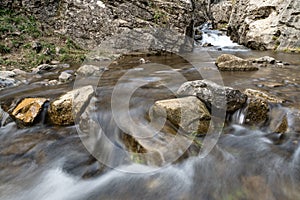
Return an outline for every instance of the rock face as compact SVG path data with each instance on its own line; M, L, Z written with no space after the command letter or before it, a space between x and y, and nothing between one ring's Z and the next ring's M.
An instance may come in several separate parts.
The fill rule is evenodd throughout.
M69 125L74 124L75 121L77 117L81 114L88 103L89 103L90 99L94 93L93 87L91 86L86 86L81 88L73 90L69 92L50 103L50 105L48 111L49 117L53 124L60 125Z
M154 103L153 110L153 116L160 117L166 117L170 122L176 126L182 128L186 132L191 133L206 134L207 130L208 130L211 117L210 114L205 105L202 101L195 97L184 97L186 98L181 98L165 100L158 101Z
M212 4L211 11L214 18L214 23L215 23L217 28L220 29L225 28L228 23L229 22L232 10L232 1L221 1L221 2L216 4Z
M227 106L227 111L229 112L233 112L241 108L245 103L247 99L247 96L239 91L230 87L227 87L219 85L211 81L207 80L196 80L198 81L193 81L187 82L180 86L180 87L176 93L180 96L196 96L207 104L212 105L218 109L224 110Z
M300 14L299 10L300 6L300 2L297 0L288 0L284 1L280 0L270 0L266 1L258 0L236 0L234 4L228 28L228 33L234 41L244 45L253 49L262 50L277 49L275 50L294 49L299 49L300 45L300 19L299 21Z
M44 104L47 100L46 98L25 98L13 109L12 115L16 120L24 125L31 125L42 110L42 108Z
M216 61L216 65L217 65L219 70L222 71L253 71L258 70L258 67L254 65L251 61L245 60L236 56L229 54L224 54L220 56L219 56Z
M69 36L84 47L91 49L95 47L99 44L106 38L112 35L121 33L125 30L130 30L138 28L152 27L156 27L160 26L169 27L183 34L193 19L193 7L191 1L179 0L171 0L159 1L161 0L148 1L144 0L140 1L133 0L117 1L104 0L94 1L85 0L81 1L69 0L52 1L44 0L26 0L18 1L4 0L0 2L0 6L26 11L30 15L34 15L39 21L44 22L45 27L50 28L61 34Z

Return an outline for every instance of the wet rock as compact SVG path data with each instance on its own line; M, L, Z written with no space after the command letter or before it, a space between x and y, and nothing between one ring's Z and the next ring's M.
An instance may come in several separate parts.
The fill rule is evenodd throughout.
M59 83L58 80L51 80L46 84L49 85L53 86L58 84Z
M211 47L214 46L210 43L205 43L201 46L206 47Z
M253 71L258 70L258 67L254 65L251 61L245 60L241 58L237 57L233 55L228 54L224 54L217 58L216 63L217 66L220 71Z
M280 87L285 85L283 83L273 82L261 82L259 83L262 87L263 86L271 88Z
M271 64L275 64L276 63L276 59L272 57L268 56L263 56L265 57L258 58L253 60L254 63L262 63Z
M270 103L284 103L285 101L285 100L275 96L259 90L250 89L246 89L244 92L248 97L252 97L262 99Z
M49 117L53 124L60 125L69 125L74 124L76 118L80 116L87 104L89 103L90 99L94 93L93 87L91 86L86 86L81 88L75 89L69 92L55 100L51 102L48 111Z
M25 98L15 107L12 113L13 118L14 118L19 122L24 125L29 125L33 124L35 120L42 110L43 105L44 105L47 100L46 98Z
M37 67L32 69L32 72L37 74L41 74L46 72L51 71L57 68L57 65L43 64L41 65L40 65Z
M199 134L206 134L207 130L208 130L211 117L210 114L205 105L202 101L195 97L186 97L182 98L172 99L167 100L163 100L155 102L153 109L153 116L160 117L166 117L170 122L176 126L182 128L186 132L190 133L195 132Z
M290 113L289 114L289 118L290 120L288 126L289 124L287 132L292 133L300 133L300 110L296 109L297 108L292 108Z
M0 71L0 77L3 78L10 78L15 76L17 74L15 72L11 71Z
M72 75L71 74L66 72L62 72L59 77L59 82L64 83L70 81L71 81Z
M267 101L263 99L259 98L253 98L249 97L248 100L247 105L245 109L245 124L254 125L259 125L265 122L268 118L269 106Z
M15 70L11 70L16 74L16 76L20 75L24 75L28 74L24 71L19 69L13 69Z
M198 81L193 81L187 82L180 86L180 87L176 93L180 96L196 96L207 104L212 105L218 109L224 110L225 109L225 107L228 112L233 112L239 109L246 103L247 97L246 95L242 93L238 90L232 88L219 85L211 81L207 80L196 80Z
M77 75L80 76L86 77L91 76L101 76L101 75L105 69L104 67L100 67L93 65L84 65L80 67L76 72Z
M270 120L269 131L275 133L285 133L287 131L288 127L288 123L287 114L283 109L278 108L276 109L272 109L270 112L269 117L270 115Z
M11 71L0 71L0 90L4 88L18 85L20 82L17 80L13 78L16 74L15 72Z
M9 114L2 109L0 105L0 127L4 126L10 122L12 121L12 120Z

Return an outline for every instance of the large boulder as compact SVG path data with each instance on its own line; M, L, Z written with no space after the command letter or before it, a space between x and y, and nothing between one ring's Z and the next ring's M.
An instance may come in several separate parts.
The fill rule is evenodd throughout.
M268 119L270 107L269 108L269 103L282 103L285 101L284 100L267 93L259 90L249 89L247 89L243 92L248 96L248 100L247 105L245 109L245 123L253 125L255 125L263 123ZM273 130L276 131L276 130L277 129Z
M61 96L57 99L51 102L49 107L48 110L49 117L52 123L58 125L69 125L74 124L75 121L80 115L82 113L89 102L94 93L94 90L92 86L86 86L76 89L75 89Z
M217 66L220 71L253 71L258 70L258 67L248 60L245 60L236 56L229 54L223 54L217 58L216 63Z
M182 98L156 101L152 109L154 117L160 117L164 118L165 117L173 124L188 133L206 134L208 130L210 122L211 116L204 103L196 97L186 97Z
M288 49L295 50L299 49L300 43L300 25L299 14L300 2L297 0L288 0L284 1L280 0L270 0L266 1L258 0L235 0L233 6L233 8L228 27L228 33L234 41L254 49L263 50L269 50L273 49L280 50L284 50Z
M242 93L238 90L232 88L219 85L211 81L207 80L195 80L197 81L193 81L187 82L180 86L180 87L177 92L178 96L196 96L203 101L209 105L211 105L217 108L218 109L224 110L225 109L229 112L233 112L239 109L246 103L247 97L246 95Z
M254 125L259 125L265 122L268 118L269 106L267 101L263 99L257 98L253 98L249 97L248 100L247 105L245 109L245 118L244 120L245 124Z
M13 109L12 114L13 118L14 118L20 123L23 125L29 125L33 124L39 114L41 113L43 106L47 100L46 98L25 98Z

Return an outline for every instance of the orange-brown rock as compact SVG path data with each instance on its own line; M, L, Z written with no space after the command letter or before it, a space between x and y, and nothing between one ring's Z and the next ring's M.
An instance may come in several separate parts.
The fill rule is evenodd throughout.
M24 125L29 125L33 124L36 118L40 113L44 104L47 100L46 98L25 98L15 107L12 113L13 117L19 122Z

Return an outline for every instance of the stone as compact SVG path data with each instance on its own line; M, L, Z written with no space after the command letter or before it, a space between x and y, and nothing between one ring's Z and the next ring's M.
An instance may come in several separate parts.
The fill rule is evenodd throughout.
M37 67L32 69L32 72L37 74L41 74L46 72L51 71L57 68L57 65L43 64L41 65L40 65Z
M263 56L265 57L261 57L253 60L253 62L257 63L261 63L274 64L276 63L276 59L272 57L268 56Z
M0 105L0 127L4 126L10 122L12 121L12 120L9 114L2 109Z
M275 96L259 90L250 89L246 89L243 93L247 95L249 97L253 97L257 98L262 99L270 103L284 103L285 101L285 100Z
M220 71L254 71L259 69L258 67L254 65L251 61L245 60L241 58L237 57L233 55L228 54L224 54L217 58L216 63L217 66Z
M235 0L233 6L232 12L228 27L228 34L232 40L253 49L260 50L271 50L284 51L288 50L292 51L298 49L300 45L299 37L295 37L300 34L300 26L299 13L300 1L296 0L289 0L285 1L279 0L270 0L266 1L256 0Z
M48 111L49 117L52 123L56 125L71 125L75 123L75 121L85 109L94 93L94 91L93 87L89 85L90 86L86 86L76 89L75 89L61 96L57 99L53 100L50 104Z
M51 80L48 82L48 86L49 85L53 86L58 84L59 83L58 80Z
M270 132L277 133L285 133L287 131L288 127L288 123L287 114L285 110L284 109L276 108L271 110L269 115L270 117L270 123L269 128L268 128Z
M63 82L62 83L66 82L71 81L72 75L66 72L62 72L59 77L59 82Z
M85 77L94 76L102 76L100 75L104 72L105 68L104 67L100 67L93 65L85 65L81 66L78 70L77 68L76 74L79 76Z
M269 106L267 101L263 99L259 98L251 98L251 96L248 100L247 105L244 112L245 112L245 121L244 119L245 124L254 125L259 125L265 122L268 118Z
M36 53L40 53L43 47L40 42L35 42L35 40L32 44L32 49L36 51Z
M3 78L11 78L15 76L17 74L15 72L11 71L0 71L0 77Z
M12 116L19 122L24 125L32 125L36 119L39 114L41 113L43 106L47 100L46 98L25 98L16 106L12 112Z
M15 70L11 70L16 74L16 76L20 75L24 75L28 74L24 71L19 69L13 69Z
M234 55L230 54L224 54L220 55L216 60L215 63L218 67L218 64L229 61L234 60L243 60L243 59Z
M219 28L223 26L229 22L232 10L232 2L230 1L222 1L218 3L213 3L211 6L211 10L214 20L215 25L218 29Z
M219 85L211 81L207 80L195 80L197 81L193 81L187 82L181 85L177 92L178 96L196 96L204 102L210 105L212 105L218 109L224 110L225 109L225 107L228 112L233 112L239 109L246 103L247 97L247 96L238 90L232 88Z
M1 77L0 75L0 90L5 88L8 87L16 86L19 82L13 78L9 78Z
M154 117L160 117L164 118L165 117L173 124L177 127L179 127L186 132L189 133L206 134L208 130L210 122L211 116L204 103L196 97L186 97L182 98L172 99L156 101L152 109Z

